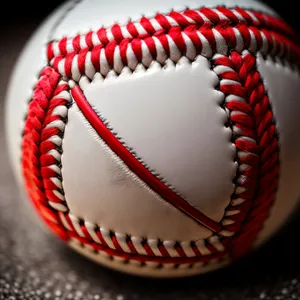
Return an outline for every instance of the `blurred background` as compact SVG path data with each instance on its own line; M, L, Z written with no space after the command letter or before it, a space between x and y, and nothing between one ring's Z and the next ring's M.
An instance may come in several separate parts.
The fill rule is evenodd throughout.
M98 266L72 251L56 238L38 226L34 219L26 213L27 209L26 204L20 200L20 196L8 162L3 133L3 111L6 86L13 65L26 41L46 16L54 10L63 1L54 0L37 3L32 1L5 1L5 9L1 6L0 31L0 216L0 300L9 300L28 299L33 300L50 299L57 300L62 299L93 300L140 300L176 299L185 300L197 299L212 300L252 300L256 299L285 300L300 299L300 234L300 211L296 213L277 235L258 251L229 268L205 276L171 281L167 280L161 281L146 279L141 279L117 273ZM276 1L263 1L273 8L293 27L300 33L300 24L297 6L298 2L294 0Z

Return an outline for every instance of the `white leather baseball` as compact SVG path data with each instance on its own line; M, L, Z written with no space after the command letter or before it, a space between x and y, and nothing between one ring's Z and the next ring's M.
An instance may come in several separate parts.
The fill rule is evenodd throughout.
M299 195L300 166L299 113L300 78L298 70L300 49L292 29L271 9L260 2L245 0L158 0L146 1L130 0L116 1L83 0L67 2L50 15L32 37L21 54L12 75L7 95L6 118L7 139L13 168L20 185L25 186L29 197L45 222L63 239L77 251L106 266L122 271L139 275L164 277L187 276L210 271L226 265L243 256L272 236L294 211Z

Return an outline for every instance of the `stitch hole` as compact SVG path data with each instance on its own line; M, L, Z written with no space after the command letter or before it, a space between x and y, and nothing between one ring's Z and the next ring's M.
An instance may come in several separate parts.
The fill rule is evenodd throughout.
M128 265L130 263L129 260L130 259L125 259L123 262L124 265Z
M79 226L84 226L85 224L84 220L80 218L76 218L78 219L78 222Z
M193 250L194 247L196 247L196 243L193 239L191 242L190 240L190 246Z
M116 259L111 255L109 255L108 258L108 260L113 261Z
M147 245L147 238L146 237L142 237L141 245L142 243L143 247L146 243Z
M140 267L146 267L147 266L145 262L141 262L140 265Z
M163 243L159 238L157 242L157 247L159 248L163 246Z
M127 233L125 239L126 243L130 243L132 240L132 236L128 234Z

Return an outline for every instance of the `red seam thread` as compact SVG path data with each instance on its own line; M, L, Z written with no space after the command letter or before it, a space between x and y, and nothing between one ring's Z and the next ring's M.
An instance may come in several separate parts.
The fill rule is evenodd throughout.
M56 120L56 117L49 117L49 113L58 105L65 105L65 100L58 98L54 98L63 90L68 90L68 84L58 86L60 75L51 68L47 66L41 73L40 78L33 93L33 96L28 108L28 113L24 128L22 146L22 162L23 176L25 181L25 185L32 203L43 219L56 234L64 240L68 240L69 237L61 223L57 211L51 208L48 203L49 199L56 198L49 189L45 188L45 185L51 186L49 180L53 175L50 169L45 170L44 165L49 166L52 164L58 164L52 156L47 154L48 151L55 148L55 144L50 145L43 142L49 134L51 136L57 133L57 128L45 128L50 122Z
M230 57L224 56L214 61L215 66L225 66L231 68L232 72L221 74L220 89L226 96L231 95L241 96L247 100L247 104L240 101L230 101L224 105L231 111L239 112L240 118L238 114L231 118L233 125L238 127L241 131L240 135L255 139L256 144L250 142L246 143L236 143L238 150L246 153L250 149L258 154L258 159L250 162L247 158L246 163L250 166L242 172L249 178L249 173L254 178L258 178L257 183L257 189L253 190L254 194L250 194L249 201L244 208L244 203L230 208L227 210L242 210L244 214L242 219L240 214L234 226L239 225L240 228L228 248L233 258L237 258L242 256L250 250L260 231L274 201L277 188L279 172L279 149L277 135L270 103L259 73L256 67L256 59L252 54L248 53L243 56L236 52L232 52ZM238 79L242 86L232 84L222 85L222 80L230 77ZM240 164L245 162L245 157L241 159ZM242 186L247 186L249 182L244 182Z
M126 260L133 260L141 262L154 262L164 264L168 263L179 264L194 264L199 262L208 263L213 260L220 260L226 256L226 252L225 251L212 254L195 257L170 257L170 255L164 256L155 256L152 251L148 244L146 244L147 249L153 254L151 255L143 255L131 253L126 253L122 251L114 250L116 249L107 248L101 244L93 242L78 235L73 232L70 232L70 237L74 239L81 244L92 247L96 251L103 251L107 254L113 257L118 257L122 258ZM168 251L165 248L164 246L164 251Z
M254 36L259 50L262 44L262 32L268 41L268 52L274 55L292 55L294 60L298 61L300 56L300 50L296 43L299 39L295 31L286 24L283 20L264 14L256 12L251 12L256 19L252 18L246 10L236 8L236 11L243 16L244 20L239 20L230 9L222 7L217 7L216 9L202 8L199 10L187 10L181 13L172 12L167 16L173 19L179 26L171 25L166 15L158 14L154 18L160 25L163 28L155 31L151 23L151 19L143 17L140 21L135 23L131 22L124 27L131 37L124 37L121 33L123 27L117 24L108 29L102 28L95 32L98 38L98 42L93 40L93 31L87 33L85 36L86 45L81 46L80 42L80 34L72 39L70 43L74 45L74 50L68 53L78 54L82 51L91 52L91 62L97 70L99 56L93 53L99 51L99 47L105 49L105 56L110 66L113 67L114 61L115 49L117 45L122 46L122 51L120 51L121 60L125 65L127 60L127 50L130 45L140 45L140 41L144 40L147 45L155 42L153 37L157 37L166 53L169 57L169 43L166 35L171 37L182 54L186 54L186 47L183 37L183 33L187 34L191 32L198 32L204 35L213 51L217 50L214 30L217 30L233 50L236 46L237 41L233 30L236 29L242 34L245 49L249 48L251 44L251 32ZM58 71L58 63L68 54L65 38L57 42L48 43L48 60L51 61L54 57L53 66ZM139 46L133 50L138 62L142 62L142 48ZM195 45L198 54L202 52L202 43L198 41ZM227 20L221 20L216 13L217 10L227 18ZM156 60L157 52L149 48L152 58ZM143 33L138 33L137 24L143 28ZM53 49L53 44L57 44L58 54ZM199 12L205 16L206 20L202 18ZM193 19L192 23L186 17ZM84 68L84 64L80 69Z

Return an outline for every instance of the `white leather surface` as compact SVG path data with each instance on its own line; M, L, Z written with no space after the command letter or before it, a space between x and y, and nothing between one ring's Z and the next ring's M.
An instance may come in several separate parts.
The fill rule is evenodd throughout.
M141 276L164 277L179 277L190 276L206 272L210 272L215 270L226 266L230 263L230 259L225 259L221 262L211 262L211 264L205 265L199 264L192 268L188 268L188 265L184 265L179 268L173 268L166 266L160 269L155 268L156 263L150 263L146 266L142 267L137 263L133 262L126 264L123 263L117 259L112 260L106 255L102 253L95 253L87 248L83 248L75 241L71 240L69 243L70 246L79 253L84 255L93 261L100 263L110 268L123 272L135 274L139 274Z
M53 36L54 39L58 39L65 35L70 36L74 36L79 33L84 33L90 30L99 28L103 26L108 27L116 23L125 24L130 20L139 20L143 14L148 17L154 16L156 12L167 13L174 9L181 11L189 7L192 9L197 9L204 6L211 7L219 5L225 5L230 8L232 7L239 6L243 8L252 9L272 14L275 14L273 10L261 3L253 0L162 0L153 0L149 1L133 0L111 0L107 1L103 0L85 0L78 4L72 12L64 20L57 28Z
M141 237L154 238L159 238L167 240L188 240L211 236L211 232L171 206L153 192L134 174L127 167L104 143L88 123L75 104L69 109L68 120L63 143L62 170L63 184L66 200L73 215L84 218L88 222L94 223L106 229Z
M224 126L228 118L226 113L220 106L224 98L224 94L214 89L218 82L218 78L209 68L209 64L206 58L199 56L196 62L191 65L186 59L182 59L179 65L170 67L166 69L157 68L131 75L125 78L120 77L106 81L100 81L90 84L84 91L87 99L109 124L112 131L117 133L127 147L134 150L137 156L152 170L157 173L185 199L193 206L202 211L208 216L218 222L223 218L225 209L228 205L234 189L233 180L236 174L237 165L234 161L236 150L231 141L232 131ZM88 159L94 160L92 154ZM74 131L73 136L80 133ZM141 199L135 199L140 203Z
M45 46L48 41L49 34L53 26L57 21L58 18L66 12L72 3L66 3L53 12L53 14L46 19L43 24L33 35L20 54L13 71L12 71L9 85L7 91L5 112L6 136L9 153L13 168L19 182L22 182L20 164L21 152L21 136L24 124L23 120L27 109L27 104L32 94L32 91L37 80L39 73L46 64L46 50Z
M300 75L287 67L283 67L281 63L274 63L270 58L266 61L258 54L259 70L266 85L273 109L279 135L280 157L280 172L279 185L275 204L271 212L271 216L266 223L264 229L261 233L257 245L273 234L286 219L289 214L293 211L299 198L300 184L300 141L299 137L300 121L300 101L299 97L300 93Z

